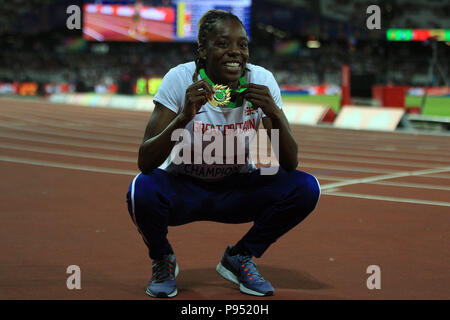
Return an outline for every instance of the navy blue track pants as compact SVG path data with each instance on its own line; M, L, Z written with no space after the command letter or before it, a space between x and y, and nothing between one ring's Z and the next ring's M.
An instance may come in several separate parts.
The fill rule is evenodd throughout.
M160 259L172 249L167 239L168 226L176 226L196 221L213 221L225 223L236 223L255 222L249 231L243 236L242 240L247 249L256 257L260 257L272 243L307 217L314 209L320 197L320 186L316 178L310 174L297 170L288 173L280 167L277 173L273 175L261 175L259 169L250 173L236 174L220 181L208 182L186 176L174 175L160 169L156 169L149 174L138 174L131 183L127 195L128 210L144 241L148 248L150 258L156 260Z

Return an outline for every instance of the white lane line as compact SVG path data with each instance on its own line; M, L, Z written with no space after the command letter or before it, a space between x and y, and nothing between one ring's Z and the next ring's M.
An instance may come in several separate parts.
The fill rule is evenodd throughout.
M34 128L38 131L42 125L49 127L67 130L87 132L96 134L97 133L118 136L134 138L142 138L145 128L145 124L142 122L142 130L136 129L136 134L130 134L122 133L120 132L134 130L130 128L130 129L115 127L108 129L103 129L96 127L95 122L91 126L87 126L82 123L54 121L48 120L42 120L34 118L35 119L30 118L24 119L13 117L7 115L6 117L19 120L21 120L16 122L11 122L10 125L14 125L19 128L23 128L23 126L31 127L26 123L31 123L36 125ZM142 133L138 134L138 130ZM0 119L0 125L2 122Z
M382 147L401 146L405 144L410 144L419 143L424 145L430 142L436 142L447 143L448 133L441 134L437 133L433 135L426 134L426 132L417 134L412 133L408 135L401 135L399 131L394 131L386 135L375 134L362 131L357 131L357 134L350 135L341 130L337 129L333 131L324 132L320 126L316 126L311 130L307 131L302 128L294 128L294 132L300 133L305 137L309 137L319 141L324 139L323 137L329 136L335 139L335 140L340 139L347 141L352 141L359 140L361 137L379 147L379 142L383 140L386 144Z
M429 155L426 157L421 157L414 154L414 160L423 160L427 161L428 165L421 165L416 162L394 162L387 160L360 158L348 158L349 151L343 151L340 149L332 149L326 148L322 149L312 148L306 148L301 146L299 153L300 156L308 159L329 160L333 160L345 162L354 162L376 164L381 164L403 166L417 167L422 168L432 166L429 161L444 162L450 162L449 157L444 157L431 159ZM100 133L118 135L118 128L120 131L125 130L132 130L137 132L136 125L132 128L124 128L120 126L107 126L110 130L106 129L102 129L95 127L95 123L90 122L88 127L83 122L73 123L62 123L55 120L51 121L47 120L26 119L8 114L7 117L38 124L45 124L45 125L58 128L69 129L92 133ZM412 157L407 155L403 156L396 155L391 152L382 154L368 151L364 152L359 152L352 150L351 154L355 156L361 155L364 156L369 156L374 155L379 158L388 158L401 159L410 158ZM122 134L120 136L140 139L142 138L142 134ZM339 154L347 156L345 157L340 157ZM302 145L308 144L303 141ZM436 164L435 166L443 165L441 164ZM18 127L23 128L20 124ZM144 125L142 121L142 126Z
M19 136L17 135L0 133L0 137L29 141L57 144L68 145L80 147L84 147L98 149L102 149L119 151L130 152L137 152L137 150L139 143L136 142L136 147L116 146L110 144L106 144L91 142L76 142L43 137L37 138L24 135ZM358 172L375 173L395 173L395 170L381 169L376 169L364 167L352 167L333 165L334 166L309 163L301 163L300 171L304 167L323 169L328 169L336 171ZM429 173L428 177L444 179L450 179L450 176L444 175L435 176ZM53 136L62 136L66 137L77 138L77 135L54 133ZM96 136L95 141L101 140ZM112 141L117 142L113 139L108 139L108 141ZM39 133L39 132L28 130L34 133ZM84 136L80 138L90 139Z
M442 135L437 133L433 134L432 133L404 132L397 131L392 133L364 132L359 131L354 134L352 130L349 131L344 129L321 127L315 127L309 129L306 133L308 134L302 137L303 141L313 140L310 145L315 145L318 143L313 139L317 140L317 139L329 142L335 136L339 136L337 143L342 143L345 139L349 140L345 142L349 142L353 147L357 141L362 139L369 140L362 145L366 147L368 146L368 142L372 140L377 142L374 148L379 148L379 139L399 141L398 139L405 140L400 142L400 146L405 146L405 143L411 142L415 148L430 148L429 143L432 141L417 141L418 138L437 137L442 137ZM54 105L54 104L50 102L31 100L23 100L15 98L0 98L0 100L9 100L23 103L27 102L32 103L40 103L48 107ZM441 155L447 148L443 146L439 149L445 149L440 151L432 154L436 155ZM126 111L130 111L130 115L143 112L140 110L124 110ZM308 126L300 126L302 132L305 132L305 128L308 129ZM314 135L310 137L308 133L314 130ZM95 109L103 110L109 108L97 108ZM317 136L322 135L327 138L321 138ZM425 154L429 156L431 152L425 152ZM408 149L409 152L414 152L415 150ZM113 111L120 111L116 109L109 109ZM77 107L79 105L70 105L73 107ZM328 132L333 129L336 132ZM395 152L401 152L403 151L397 150ZM345 146L341 146L340 147L345 148ZM397 148L394 145L393 148Z
M322 180L339 181L344 181L348 180L348 177L339 177L335 176L321 175L314 175L319 181Z
M35 110L34 106L28 107L26 103L42 105L40 111L44 110L48 114L57 114L66 115L65 119L75 116L92 117L96 119L99 117L104 120L117 120L117 117L122 117L126 116L130 120L141 121L143 115L146 116L149 114L149 110L140 110L103 107L99 106L95 107L76 104L54 102L37 98L34 100L26 100L22 98L0 97L0 102L11 102L16 103L12 108L24 110L23 115L25 116L29 110ZM9 113L11 109L11 105L2 104L0 103L0 108L4 107L8 107L5 113Z
M25 119L23 113L13 114L9 111L7 115L1 115L0 117L5 117L23 121L32 121L39 124L44 124L49 126L62 127L66 128L68 126L78 129L85 128L95 130L99 128L110 129L108 132L117 132L117 129L136 132L136 136L142 136L142 131L145 130L138 127L145 128L146 122L142 119L134 121L123 120L119 120L116 118L109 120L102 118L92 119L94 118L85 119L69 117L65 116L58 117L53 113L44 114L43 112L35 113L31 112L27 112L27 116L31 115L34 119L29 118Z
M56 135L57 136L75 138L95 140L106 141L129 144L136 143L140 143L139 139L122 139L118 137L101 136L94 134L87 134L73 133L61 132L61 130L50 130L42 128L27 128L15 125L8 124L8 122L0 121L0 125L1 127L15 130L19 131L30 132L40 134Z
M429 146L430 142L434 143L438 143L447 144L448 136L440 136L438 141L435 136L412 136L407 139L403 139L399 138L394 134L390 137L384 136L379 136L376 138L361 132L358 136L348 136L339 132L332 133L332 132L324 134L317 132L301 132L300 134L305 138L316 141L328 141L323 138L328 137L333 140L337 141L352 142L356 142L362 138L369 143L375 148L380 148L380 141L382 141L386 144L381 147L386 150L393 148L404 147L405 145L410 146L425 146Z
M43 119L41 114L28 112L34 116L34 119L23 119L23 115L13 116L9 113L7 117L16 119L59 128L72 129L94 133L104 133L117 135L118 130L125 130L129 133L130 131L141 132L136 134L120 134L123 136L141 138L143 129L137 129L137 127L146 125L141 121L138 123L129 124L125 126L122 122L115 125L111 125L111 121L104 122L101 126L106 128L101 130L92 120L71 120L74 122L61 124L58 120L36 120ZM321 159L321 156L328 160L330 155L339 156L334 158L338 161L347 161L348 157L349 152L341 149L334 149L326 147L322 149L317 148L317 143L315 148L303 147L309 143L302 141L301 150L298 151L300 156L315 159ZM364 156L366 157L373 156L384 159L400 159L411 158L411 156L405 155L397 155L391 152L377 152L369 151L359 152L352 149L351 154L354 156ZM450 162L450 157L440 157L431 159L429 155L422 157L414 155L414 160L423 160L429 163L430 161L443 162ZM352 158L351 162L361 162L387 164L396 164L391 162L386 163L382 160L377 159L357 158ZM408 166L411 162L398 162L399 166ZM68 117L58 118L51 114L52 117L66 122ZM411 166L423 167L414 162ZM341 158L339 155L348 156Z
M376 132L366 132L344 129L322 126L310 126L292 125L295 129L307 134L312 131L314 132L314 136L321 135L326 136L330 135L332 136L339 135L340 141L347 138L353 142L357 139L361 139L362 135L366 135L365 139L368 140L379 141L381 139L399 141L401 138L401 146L405 142L410 142L417 146L417 139L420 138L427 139L425 138L442 137L442 134L430 132L409 132L397 131L390 133L382 132L384 133ZM47 108L57 104L48 101L26 100L14 98L8 98L0 98L0 100L5 99L11 100L17 102L40 103L46 106ZM142 110L127 110L114 108L109 110L118 111L122 110L126 111L130 111L130 115L134 113L142 113ZM69 105L72 107L79 107L79 105ZM108 108L97 108L95 109L104 110ZM420 141L426 144L431 141ZM59 105L68 105L59 103ZM76 111L70 110L71 113ZM94 107L88 107L92 109ZM447 134L443 136L449 135Z
M446 179L450 179L450 175L444 175L446 174L439 175L429 174L425 174L427 175L423 175L423 177L431 178Z
M393 173L382 175L364 178L355 179L351 179L346 181L341 181L327 184L322 186L322 190L326 190L331 188L335 188L345 186L357 184L377 181L390 179L402 177L415 176L428 174L439 173L450 171L450 166L445 167L413 171L395 172Z
M328 161L331 160L341 162L350 162L381 165L408 167L426 168L433 167L439 167L442 165L436 164L431 165L428 163L419 164L421 163L419 162L397 161L387 160L367 159L355 157L347 158L349 157L344 157L328 155L326 156L316 155L305 153L300 153L298 157L303 158Z
M291 126L296 130L298 130L307 133L314 131L321 134L334 134L337 130L341 136L345 136L351 138L359 138L363 134L364 134L373 140L378 140L381 138L390 138L397 135L399 139L405 140L416 139L417 137L421 138L434 137L446 137L450 136L450 134L446 132L424 131L415 131L397 130L392 132L384 131L373 131L356 129L352 129L338 128L333 126L325 125L305 125L295 124ZM396 137L394 139L398 141Z
M430 152L426 152L426 158L422 157L423 160L434 160L438 161L440 160L445 161L448 157L446 158L432 159L430 157L431 153ZM406 152L414 155L410 155L410 157L414 157L414 159L420 160L418 156L417 157L417 152L414 152L414 150L409 149L404 151L403 152L404 154ZM342 146L340 146L341 150L344 149L351 149L351 153L356 153L354 149L355 147L355 142L353 139L352 144L351 142L352 147ZM307 145L318 146L318 144L313 142L312 144L308 142L308 137L304 138L303 137L302 145ZM437 153L433 153L434 156L442 156L442 152L446 152L442 149L441 151ZM322 147L326 149L327 148L331 146L329 145L322 145ZM331 138L332 140L332 137L328 137L327 139L320 139L326 141L327 141ZM401 150L396 150L397 152L402 153L402 152ZM317 139L317 135L316 137L313 137L313 139ZM361 155L364 155L364 153L360 152ZM367 146L367 143L365 143L364 146ZM333 144L334 148L337 145ZM394 155L393 158L397 157L399 157ZM359 136L359 141L361 138L361 136ZM338 141L342 143L341 139ZM392 155L393 152L388 153ZM417 134L413 134L416 136L417 138ZM414 142L415 145L418 142ZM366 138L370 138L372 137L368 137Z
M356 172L373 173L387 174L388 173L394 173L399 172L394 170L356 166L348 167L350 166L330 165L302 162L301 161L299 169L301 170L303 166L304 167L320 169L326 169L334 171ZM111 145L102 144L98 143L76 143L69 141L63 141L61 144L94 148L99 148L120 151L133 152L137 152L139 143L136 143L136 148L132 148L123 146L119 146L115 147ZM29 138L17 138L13 135L11 135L0 133L0 137L5 137L14 139L18 139L42 142L55 143L55 140L47 138ZM79 138L90 139L83 135L73 135L67 134L55 133L51 135L68 137L75 138ZM95 141L101 140L98 136L93 135ZM111 141L118 142L113 139L107 139L107 141Z
M11 122L5 121L0 121L0 127L21 131L37 133L41 133L68 137L99 140L119 142L122 143L133 143L136 136L136 141L140 142L141 136L135 135L127 135L130 139L100 135L92 133L74 133L62 132L61 130L51 129L45 129L38 127L33 128L31 127L27 127L27 123L17 124L11 124ZM315 144L314 147L320 147L320 150L325 150L329 147L326 145L321 145ZM348 149L350 150L347 154L354 152L354 147L343 146L341 149ZM303 141L302 141L300 145L309 145ZM417 158L415 153L409 157ZM430 157L432 161L431 154L427 154L427 157ZM92 132L97 132L92 130L86 130ZM79 129L73 128L74 131ZM334 144L333 147L337 147ZM441 156L443 154L438 154ZM300 152L300 156L302 155ZM301 153L301 146L300 151Z
M31 165L43 166L50 167L68 169L86 171L104 173L114 174L135 176L139 171L121 170L122 169L105 168L90 166L81 165L64 163L54 162L50 161L36 160L21 158L5 156L0 156L0 161L26 164Z
M118 130L123 131L130 132L134 135L139 136L143 136L142 131L143 132L146 125L145 121L135 122L128 122L125 120L116 121L118 120L111 120L83 119L85 120L77 119L72 119L69 121L61 119L58 119L52 116L46 117L37 117L33 115L31 116L39 122L39 124L44 122L42 121L48 121L45 125L52 126L63 127L67 128L69 126L75 129L80 129L84 128L88 130L98 130L99 128L105 130L109 130L109 132L117 132ZM17 117L11 117L9 113L7 116L3 115L0 116L1 121L5 117L17 119L17 121L10 123L15 123L19 125L23 125L23 119Z
M327 165L311 163L302 163L302 167L344 171L348 172L383 173L396 172L391 170L381 170L370 168L353 167L349 167L333 165ZM34 152L51 153L58 154L56 149L44 148L32 147L28 150L26 146L20 148L25 151L29 151L34 150ZM82 157L91 157L88 155L93 155L92 158L95 158L95 154L90 153L62 151L61 152L62 155L66 155ZM130 161L131 158L111 156L111 160L136 162L137 160ZM109 148L105 145L101 145L102 149L107 149L119 151L124 151L123 148L113 147ZM91 148L98 148L97 144L89 144ZM137 148L132 150L130 150L137 153ZM68 143L63 142L62 144L68 145ZM98 155L99 158L104 156ZM81 146L78 143L77 146ZM128 148L126 151L130 151ZM0 137L3 136L1 133ZM74 145L73 143L70 145Z
M96 159L105 160L126 162L131 163L137 163L137 157L125 157L121 156L109 155L95 153L74 151L70 151L58 149L51 148L37 147L20 145L16 145L7 143L0 143L0 148L3 149L15 150L41 153L58 155Z
M60 155L74 157L80 157L85 158L105 160L112 161L117 161L129 163L136 163L137 161L135 157L127 157L87 152L70 151L52 148L38 147L21 145L17 145L8 143L0 143L0 148L5 149L32 152ZM365 182L371 184L386 185L390 186L403 187L419 188L423 189L446 190L450 191L450 187L446 186L419 184L376 181L374 182ZM338 178L330 176L316 176L319 180L323 179L327 180L348 181L348 178L343 178L345 177Z
M326 147L324 148L311 147L313 148L305 147L303 141L300 146L299 154L308 153L322 155L344 155L348 156L350 154L356 156L374 157L378 158L389 159L409 159L413 158L418 161L450 162L449 157L435 157L431 158L430 155L426 156L420 156L416 155L412 156L409 154L405 154L405 152L401 152L400 151L401 155L394 154L393 152L359 151L353 150L347 151L340 149L335 149Z
M119 147L115 145L90 142L76 142L62 139L41 137L37 138L32 136L22 135L6 134L0 132L0 137L3 138L33 142L45 143L52 144L68 146L72 146L85 148L98 149L111 150L125 152L138 152L138 144L136 144L136 147L129 147L123 146Z
M51 116L51 118L60 120L67 121L67 112L78 117L82 116L87 118L79 118L74 120L81 124L85 124L88 120L90 125L92 122L92 117L97 114L91 114L89 117L85 112L72 110L61 110L65 113L59 112L58 114L60 117L55 116L55 111L59 111L62 109L59 108L55 110L55 108L42 108L37 112L33 111L35 110L28 107L23 106L23 108L21 109L25 109L27 115L31 114L37 118L41 118L47 116ZM380 153L376 151L396 151L397 147L382 146L374 148L375 152L371 152L378 154ZM135 119L132 123L129 128L131 129L135 129L137 124L141 124L145 125L145 120L140 117ZM13 114L18 116L17 120L18 119L23 119L23 111L12 110L8 110L8 116L11 116L11 113L16 112ZM109 126L110 121L103 122L106 127L115 128L120 126ZM311 135L302 135L302 140L304 141L308 139ZM100 121L104 121L106 119L104 117L96 118ZM364 139L369 140L374 140L373 137L364 137ZM321 137L320 140L326 141L329 139ZM312 137L317 140L317 133ZM418 141L413 141L414 145L417 145ZM361 138L361 133L358 136L359 141ZM427 148L433 148L435 147L429 146L424 147ZM45 107L49 105L41 102L39 102L44 104ZM117 116L111 119L117 120ZM415 135L414 139L418 139L417 135ZM355 136L350 136L349 138L353 139ZM137 111L141 112L141 110L130 110L133 111ZM121 122L120 127L121 129L123 126ZM425 143L429 143L427 141L423 141ZM18 109L22 106L18 106L17 109ZM106 108L100 108L101 110ZM115 108L110 110L116 110ZM328 137L325 134L324 137ZM366 155L365 153L360 155ZM313 143L315 146L316 142ZM126 116L133 115L130 114Z
M338 171L353 172L358 173L356 172L371 173L384 173L384 174L397 172L396 170L384 169L372 168L368 167L354 166L352 167L336 165L329 165L313 163L301 162L300 161L298 169L300 170L304 170L302 168L306 167L308 168L327 169L331 171Z
M417 183L397 182L387 181L374 181L372 182L367 182L367 184L380 185L399 187L427 189L437 190L450 191L450 186L438 185L423 184ZM320 180L341 181L346 181L349 179L345 177L328 176L324 175L315 175L316 178L320 181Z
M356 198L385 201L400 202L414 204L432 205L437 206L450 206L450 202L434 201L423 200L415 199L402 198L382 196L370 195L352 193L338 192L329 192L327 191L322 193L323 195L345 197Z
M133 144L131 143L139 144L139 141L136 136L136 141L132 141L131 139L124 139L106 136L99 136L95 134L80 134L63 132L56 130L49 130L25 128L16 126L0 120L0 126L1 124L5 127L20 131L49 134L58 136L74 138L88 139L92 140L113 142L122 143ZM348 171L357 172L369 172L380 173L395 172L395 170L387 170L359 167L356 169L353 167L337 166L337 164L334 168ZM424 167L410 162L406 163L402 162L390 163L384 163L388 164L401 166ZM331 167L317 164L305 163L304 165L309 167L320 168L329 168ZM303 157L308 158L317 159L317 157L304 154ZM339 157L332 157L328 160L337 160ZM367 161L364 163L371 163L373 162ZM378 164L382 163L374 161ZM353 162L351 159L349 162Z
M439 151L430 151L416 150L414 146L409 146L403 145L402 147L398 147L395 151L378 151L374 149L374 145L367 144L365 138L361 137L357 140L362 142L350 141L345 141L337 139L333 142L331 138L324 142L315 142L307 138L300 137L298 139L300 148L304 145L309 147L332 148L339 148L343 150L349 150L348 153L352 153L354 150L374 152L378 152L380 154L386 153L405 154L410 155L410 157L414 157L415 155L424 156L436 156L440 157L445 156L450 156L449 152L446 151L450 149L450 146L446 146L444 145L439 147ZM381 140L379 144L383 143Z
M89 166L72 164L35 160L14 157L0 156L0 161L2 161L32 165L67 169L103 173L124 175L135 176L139 173L136 171L124 170L108 168L104 168ZM326 195L346 197L368 199L372 200L391 201L408 203L443 206L450 206L450 203L445 202L431 201L413 199L397 198L380 196L376 196L359 194L339 192L330 190L322 193L322 194Z
M421 164L417 162L393 161L387 161L375 159L368 159L352 157L352 158L336 156L332 156L328 155L327 156L317 155L306 153L300 153L300 157L302 158L318 160L332 160L342 162L362 163L369 164L375 164L406 167L428 168L431 166L439 167L438 163L434 165L426 164ZM57 121L44 121L32 119L27 119L22 121L24 121L33 123L41 125L42 124L49 126L63 129L76 130L86 132L93 134L99 133L115 135L123 137L127 137L139 139L141 138L141 135L123 134L118 134L117 128L109 130L103 130L96 128L89 129L77 127L71 124L62 124ZM59 129L57 132L61 132ZM20 126L21 130L23 128Z
M381 185L399 187L417 188L422 189L428 189L437 190L450 191L450 186L436 185L423 184L413 183L404 183L385 181L378 181L374 182L367 182L370 184Z

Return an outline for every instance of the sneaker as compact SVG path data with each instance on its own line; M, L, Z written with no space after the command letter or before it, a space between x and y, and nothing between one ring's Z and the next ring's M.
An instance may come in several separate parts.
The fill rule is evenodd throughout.
M228 246L223 255L221 262L217 265L216 269L219 274L226 279L240 286L240 291L249 295L262 296L272 296L274 293L274 289L270 282L266 281L258 271L252 257L238 254L233 256L229 255L229 252L232 246Z
M153 260L152 265L152 277L150 281L146 290L146 293L150 296L158 298L164 298L173 297L177 295L177 291L175 279L179 272L178 264L176 263L176 259L175 254L169 254L164 256L162 260Z

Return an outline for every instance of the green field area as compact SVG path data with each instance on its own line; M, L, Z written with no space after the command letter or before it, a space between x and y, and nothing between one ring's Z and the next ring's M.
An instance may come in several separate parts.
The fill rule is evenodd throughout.
M282 95L283 102L298 102L322 105L330 106L334 111L339 111L340 96L337 95L333 96L319 96L297 95L290 95ZM423 115L434 116L443 116L450 117L450 97L428 97L425 105ZM422 97L412 96L408 96L406 99L406 107L420 107L422 99Z

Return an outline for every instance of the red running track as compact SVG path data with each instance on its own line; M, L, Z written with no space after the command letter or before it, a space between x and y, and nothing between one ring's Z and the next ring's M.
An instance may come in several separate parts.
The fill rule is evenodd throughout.
M146 249L126 210L125 193L132 178L138 172L136 164L137 151L149 114L145 112L51 104L44 101L0 99L0 251L0 299L150 299L144 292L152 271ZM449 217L450 211L450 138L444 135L393 133L345 130L325 127L292 126L299 145L300 169L315 175L321 183L322 193L318 207L305 221L276 242L257 263L261 272L276 288L275 296L261 299L450 299ZM208 222L196 222L182 226L169 228L169 238L176 252L181 270L177 282L179 293L175 299L255 299L239 292L238 288L220 277L215 268L227 244L236 242L249 228L251 224L231 225ZM81 290L67 290L68 265L78 265L81 269ZM366 285L369 265L378 265L381 271L381 290L369 290Z

